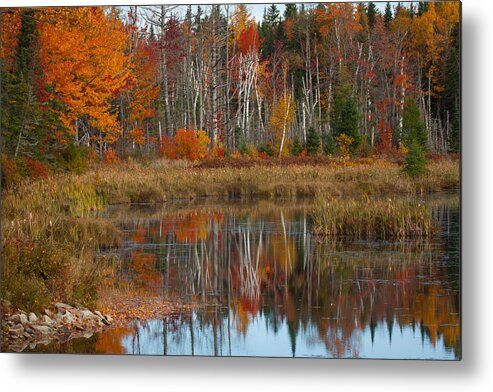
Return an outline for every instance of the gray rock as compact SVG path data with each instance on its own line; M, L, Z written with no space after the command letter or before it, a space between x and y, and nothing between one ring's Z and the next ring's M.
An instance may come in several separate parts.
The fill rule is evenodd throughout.
M72 309L72 306L62 303L56 303L55 306L58 310L63 309L67 310Z
M106 320L110 323L114 320L113 319L110 315L106 314L108 315L105 315Z
M44 310L44 311L47 316L51 318L54 318L55 316L55 314L51 311L47 309Z
M104 317L100 311L96 310L95 309L94 314L97 315L100 319L104 319Z
M67 311L61 318L62 322L69 324L71 324L75 321L75 317L74 315Z
M10 317L9 316L9 321L11 321L15 324L21 324L23 325L28 323L28 319L26 315L22 313L18 313L20 314L15 314Z
M42 325L32 325L31 327L35 332L43 334L51 334L53 331L50 327Z
M21 336L25 331L23 325L21 324L17 324L9 328L9 333L17 336Z
M54 324L54 322L49 316L45 315L40 319L40 323L43 325L47 325L50 326Z
M29 322L34 323L38 321L38 317L33 313L31 312L28 317L29 321Z
M82 310L81 310L77 313L78 315L83 321L90 320L98 319L98 318L95 314L90 311L86 309Z

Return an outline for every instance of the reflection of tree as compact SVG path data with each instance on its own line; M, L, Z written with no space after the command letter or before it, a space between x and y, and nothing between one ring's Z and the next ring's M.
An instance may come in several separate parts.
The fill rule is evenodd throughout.
M130 239L126 268L141 285L162 286L165 291L209 305L198 310L195 317L182 317L175 326L193 347L208 339L212 353L224 353L231 335L231 327L245 336L250 322L261 314L275 333L285 322L290 336L292 353L296 355L296 339L300 331L316 331L315 335L333 356L359 355L358 335L368 329L374 340L376 327L387 325L390 340L394 326L414 328L435 345L441 337L446 347L459 353L458 259L454 259L458 241L457 215L455 210L438 205L433 207L433 215L443 224L445 237L432 243L367 243L319 242L312 237L309 219L305 211L290 209L247 210L242 213L223 213L214 209L170 213L162 219L139 220L124 224ZM140 242L145 237L147 245Z

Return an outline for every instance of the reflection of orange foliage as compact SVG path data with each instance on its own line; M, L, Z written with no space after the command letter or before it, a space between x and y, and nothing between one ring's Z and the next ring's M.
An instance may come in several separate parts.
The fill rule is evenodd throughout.
M208 215L203 212L191 212L183 217L177 224L175 229L175 233L177 241L183 243L187 242L189 243L193 243L200 239L205 239L209 231Z
M130 237L131 241L135 242L136 243L143 244L145 243L145 239L146 231L145 227L139 227L136 231L132 233Z
M96 353L115 354L123 354L127 353L125 349L121 344L124 338L131 333L131 329L127 327L120 327L116 328L112 328L111 330L100 333L96 342L95 351Z
M156 254L149 254L138 252L132 252L132 256L131 267L135 275L134 282L138 285L151 288L158 286L162 286L163 279L161 273L156 270Z

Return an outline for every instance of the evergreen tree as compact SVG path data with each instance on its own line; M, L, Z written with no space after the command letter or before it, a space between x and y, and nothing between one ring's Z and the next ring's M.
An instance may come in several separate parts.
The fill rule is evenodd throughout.
M426 160L423 148L416 140L413 140L409 147L408 153L406 157L406 163L405 161L404 171L408 174L415 177L423 174L426 170Z
M284 19L293 18L295 18L297 14L297 8L296 4L290 3L286 4L285 3Z
M368 22L370 29L373 29L375 25L376 17L377 13L377 9L375 3L371 2L368 5L367 10L367 14Z
M320 149L321 142L319 133L312 127L310 127L307 134L306 146L307 152L309 156L314 156L318 154Z
M335 155L336 151L336 145L334 139L332 135L326 134L323 138L323 151L325 155Z
M418 16L422 16L424 13L428 11L428 3L426 2L419 2L418 7Z
M403 139L406 145L409 146L415 141L422 149L426 149L427 141L427 134L425 125L421 118L418 106L413 98L407 96L405 103L405 107L403 115Z
M2 86L4 98L2 104L2 125L5 151L10 155L17 158L24 154L32 156L39 155L36 151L38 147L40 132L45 129L42 123L42 114L38 98L36 94L37 88L35 84L36 80L40 76L36 60L36 44L38 39L37 22L33 9L27 9L22 13L18 44L14 67L10 73L3 69L2 80Z
M347 76L347 71L343 68L342 70L339 84L335 90L331 116L331 123L334 134L334 136L338 136L343 133L355 140L353 144L356 148L359 142L359 134L358 127L359 117L357 105L353 96L352 95L352 89Z
M300 142L298 138L296 138L293 142L292 146L291 147L291 155L295 156L299 156L303 151L304 150L303 146Z
M390 29L390 22L391 22L393 18L393 14L392 9L390 2L387 2L384 13L384 21L385 25L388 30Z
M460 26L457 24L452 33L452 45L446 61L445 74L444 108L446 113L448 113L448 119L446 116L445 121L449 120L450 126L449 152L459 152L460 146Z

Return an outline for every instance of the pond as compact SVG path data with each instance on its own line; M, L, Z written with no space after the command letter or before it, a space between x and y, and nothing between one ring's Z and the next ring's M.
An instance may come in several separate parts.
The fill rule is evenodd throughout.
M88 339L79 339L56 345L56 352L114 353L164 355L251 356L288 357L432 359L452 360L460 358L460 286L459 203L456 195L439 195L421 200L429 205L440 229L437 235L427 241L389 242L353 241L343 238L337 241L326 241L313 236L309 214L312 206L307 202L224 202L204 201L181 205L139 206L117 207L107 212L107 216L120 223L126 238L119 255L123 261L115 284L120 288L131 284L143 288L141 295L160 296L197 304L192 311L157 320L137 321L125 327L109 329ZM36 351L49 351L49 347L37 347Z

